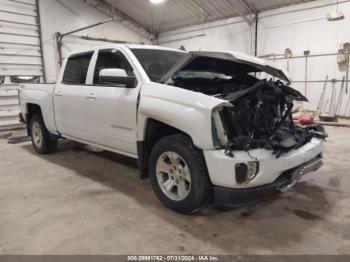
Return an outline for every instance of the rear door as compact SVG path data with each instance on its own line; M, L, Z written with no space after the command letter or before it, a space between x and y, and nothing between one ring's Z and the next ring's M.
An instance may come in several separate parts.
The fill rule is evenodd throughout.
M89 76L93 76L87 88L87 94L88 96L86 108L86 128L90 141L103 146L132 155L136 155L137 151L136 147L137 133L136 116L137 118L137 102L141 83L139 75L122 51L117 48L111 49L102 49L96 52L93 60L95 64L93 70L93 74L89 72ZM117 68L125 70L129 76L136 76L137 81L132 89L122 85L105 85L99 81L99 76L100 70L109 68Z
M70 56L67 60L61 82L56 85L54 92L54 108L56 125L58 129L58 131L64 135L84 140L87 138L85 117L86 95L86 79L89 66L93 53L94 52L88 52L84 53L76 54Z

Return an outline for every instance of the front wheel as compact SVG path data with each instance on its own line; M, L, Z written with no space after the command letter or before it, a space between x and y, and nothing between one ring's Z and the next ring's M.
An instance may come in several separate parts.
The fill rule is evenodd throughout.
M35 114L30 120L30 131L32 143L34 148L38 153L43 154L47 154L52 152L56 150L57 148L57 139L51 137L51 136L45 125L41 115L39 114Z
M194 146L191 140L187 137L183 135L173 135L160 139L153 148L151 153L149 162L150 172L150 177L153 189L160 200L165 206L177 212L185 214L190 214L195 212L204 207L212 198L212 188L207 171L204 159L200 150Z

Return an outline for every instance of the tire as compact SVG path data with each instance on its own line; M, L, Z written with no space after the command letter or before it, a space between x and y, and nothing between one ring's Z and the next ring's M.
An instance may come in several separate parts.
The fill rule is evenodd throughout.
M38 153L43 154L48 154L54 152L57 148L57 139L53 139L50 134L46 127L42 118L41 114L35 114L30 120L30 125L29 123L32 144L34 148Z
M203 208L212 200L213 192L212 186L208 174L204 158L201 151L193 145L191 139L183 135L171 135L161 139L156 143L151 152L149 160L149 167L151 184L159 200L167 207L177 212L184 214L191 214Z

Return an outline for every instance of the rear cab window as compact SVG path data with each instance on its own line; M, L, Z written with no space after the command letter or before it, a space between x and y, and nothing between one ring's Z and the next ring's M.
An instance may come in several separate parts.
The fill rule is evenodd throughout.
M62 81L62 83L66 84L77 85L85 85L88 70L89 66L93 53L94 52L84 52L86 53L75 54L71 55L68 59L65 67L63 76Z

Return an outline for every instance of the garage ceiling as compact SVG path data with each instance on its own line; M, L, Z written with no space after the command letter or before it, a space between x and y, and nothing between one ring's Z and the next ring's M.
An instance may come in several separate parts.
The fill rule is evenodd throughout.
M267 1L259 0L177 0L165 0L165 2L157 5L151 4L149 0L115 0L116 14L118 14L118 10L125 18L125 15L141 25L147 30L154 34L191 25L200 24L202 21L209 22L237 16L247 15L256 12L260 12L295 4L313 1L314 0L271 0ZM103 2L111 4L113 0L104 0L98 2Z

